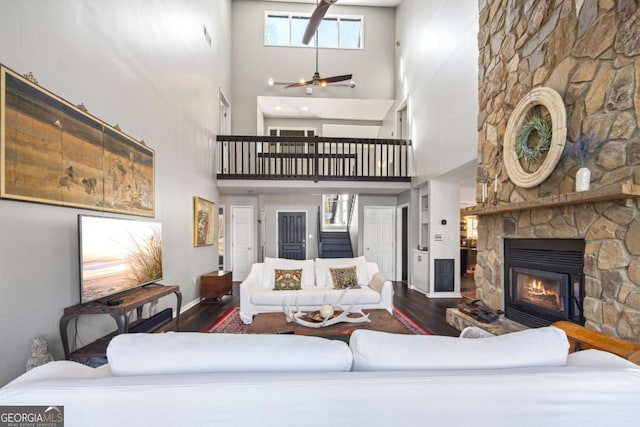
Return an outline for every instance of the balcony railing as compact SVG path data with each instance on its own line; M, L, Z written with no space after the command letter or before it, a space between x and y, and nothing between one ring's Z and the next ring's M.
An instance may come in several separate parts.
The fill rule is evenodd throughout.
M312 180L316 182L322 180L400 181L410 181L409 161L410 141L393 139L367 139L345 138L261 136L238 136L218 135L217 140L217 173L219 179L261 179Z

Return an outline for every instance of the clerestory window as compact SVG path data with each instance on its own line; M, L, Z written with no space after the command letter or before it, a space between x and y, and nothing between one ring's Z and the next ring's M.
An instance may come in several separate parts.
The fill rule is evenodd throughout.
M327 15L323 20L318 29L318 47L323 48L356 49L363 49L363 17L352 15ZM306 47L301 42L311 14L283 12L265 12L265 46L283 46ZM308 46L315 47L315 36Z

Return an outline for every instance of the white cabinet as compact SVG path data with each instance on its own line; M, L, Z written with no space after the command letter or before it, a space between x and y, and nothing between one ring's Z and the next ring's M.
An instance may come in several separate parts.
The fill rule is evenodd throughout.
M420 222L419 236L420 242L420 248L418 249L427 250L429 247L429 240L430 236L429 231L429 201L428 186L425 186L420 189L420 210L419 214Z
M411 286L423 292L428 293L429 291L429 253L426 251L413 250L412 278L411 282Z
M418 215L419 245L412 258L413 263L412 270L413 287L423 292L430 298L455 298L460 297L460 278L458 273L460 264L460 253L459 249L460 239L460 205L459 188L457 184L432 179L419 187ZM422 261L417 260L420 252Z

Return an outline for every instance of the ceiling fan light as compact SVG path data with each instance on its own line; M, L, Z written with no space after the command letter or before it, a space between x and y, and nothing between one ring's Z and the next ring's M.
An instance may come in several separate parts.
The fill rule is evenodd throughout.
M274 86L275 82L273 78L269 78L267 82L269 86Z
M322 88L323 87L327 86L327 82L326 81L322 81L321 84Z

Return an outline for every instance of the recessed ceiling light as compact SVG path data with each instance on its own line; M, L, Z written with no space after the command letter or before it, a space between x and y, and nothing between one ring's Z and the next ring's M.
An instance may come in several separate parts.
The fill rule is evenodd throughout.
M304 106L302 107L302 111L306 111L305 112L309 110L308 107Z
M280 106L277 106L276 105L275 110L279 111L282 110L282 107Z
M268 84L269 86L273 86L274 84L275 83L273 78L269 78L268 80Z

